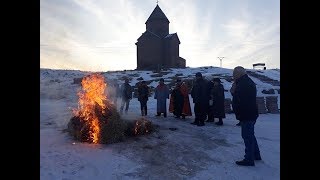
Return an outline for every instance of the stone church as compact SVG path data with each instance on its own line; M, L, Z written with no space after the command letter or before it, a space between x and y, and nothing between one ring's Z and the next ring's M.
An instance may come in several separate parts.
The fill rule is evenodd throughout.
M163 12L158 5L157 5L149 17L146 22L146 31L138 38L136 43L137 49L137 70L158 70L162 68L186 68L186 60L180 57L179 56L179 47L180 41L178 37L177 33L169 34L169 20Z

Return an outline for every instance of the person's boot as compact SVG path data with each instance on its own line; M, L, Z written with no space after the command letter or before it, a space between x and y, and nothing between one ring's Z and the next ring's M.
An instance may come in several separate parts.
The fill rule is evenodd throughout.
M223 125L223 122L221 121L217 122L215 124L220 126Z
M164 115L165 119L167 117L167 113L165 111Z
M175 118L180 119L180 115L179 114L175 114Z
M204 121L203 119L202 122L201 120L197 126L205 126Z
M144 112L145 111L141 110L141 115L144 116Z
M204 122L200 122L197 126L205 126Z
M253 160L252 162L245 159L244 159L240 161L238 161L234 162L238 165L243 166L255 166L255 164Z
M199 123L199 121L195 119L194 122L190 123L190 124L194 125L198 125Z
M260 155L256 155L255 158L255 160L262 160L261 156Z
M224 124L223 123L222 118L219 118L219 121L216 123L215 124L220 126Z
M209 113L208 112L208 116L206 117L208 117L206 121L207 122L214 122L214 118L213 114Z
M210 118L208 118L207 122L214 122L214 119Z
M160 116L162 114L160 113L158 111L156 116Z
M196 122L193 122L189 124L195 125L198 125L200 123Z

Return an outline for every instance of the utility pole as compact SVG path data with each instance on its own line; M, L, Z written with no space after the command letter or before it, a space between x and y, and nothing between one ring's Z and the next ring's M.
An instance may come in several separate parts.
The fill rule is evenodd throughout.
M222 59L226 57L217 57L220 61L220 67L222 67Z

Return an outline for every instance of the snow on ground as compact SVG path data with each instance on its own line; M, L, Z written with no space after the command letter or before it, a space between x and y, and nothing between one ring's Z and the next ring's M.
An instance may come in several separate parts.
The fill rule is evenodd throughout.
M148 119L158 126L157 131L149 135L132 138L120 143L104 145L98 145L75 142L65 130L68 122L72 115L72 108L77 108L78 98L76 94L80 86L73 83L73 78L80 77L87 73L78 71L63 71L41 70L40 79L40 178L44 180L69 179L85 180L98 179L180 179L242 179L247 180L260 179L271 180L280 178L280 114L262 114L257 121L255 128L256 137L261 151L262 161L256 161L256 167L245 167L237 166L234 162L243 158L244 152L244 144L241 136L240 127L234 125L237 123L233 114L227 114L222 127L209 123L202 127L195 126L190 124L195 116L189 117L185 120L175 119L171 113L167 118L153 116L156 112L156 101L151 97L148 102ZM122 117L126 119L134 119L139 117L140 109L139 103L135 97L130 103L129 114ZM221 72L230 74L231 70L216 68L212 68ZM179 71L191 74L197 73L199 69L187 71ZM148 77L152 72L141 71ZM118 107L121 103L119 98ZM176 130L169 130L176 127ZM178 71L171 74L180 73ZM192 98L191 105L193 110Z
M259 74L267 76L272 79L280 81L280 70L278 69L268 69L270 70L265 70L257 71Z

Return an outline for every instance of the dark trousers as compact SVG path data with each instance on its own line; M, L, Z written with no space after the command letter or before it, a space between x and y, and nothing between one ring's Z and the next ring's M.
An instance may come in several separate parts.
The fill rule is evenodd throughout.
M125 110L126 114L128 111L130 100L128 99L122 99L122 101L120 109L120 113L124 112L123 111L124 105L126 105Z
M204 120L206 119L207 113L207 108L208 108L205 104L199 103L195 103L194 107L195 117L195 122L197 123L204 124Z
M173 114L178 117L182 116L182 114L183 104L179 103L176 103L174 106L174 110Z
M207 114L208 112L208 117L207 121L210 121L208 122L212 121L213 123L214 119L213 108L213 106L208 106L208 110Z
M244 158L247 160L253 162L256 157L260 157L260 152L255 135L254 134L254 126L256 122L257 121L241 121L241 134L245 144L245 154Z
M147 115L147 101L140 101L140 103L141 111L142 115Z

